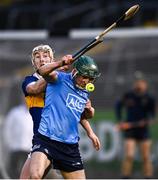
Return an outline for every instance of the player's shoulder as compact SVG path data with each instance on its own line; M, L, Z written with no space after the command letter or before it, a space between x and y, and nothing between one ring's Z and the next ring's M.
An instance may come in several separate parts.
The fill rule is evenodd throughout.
M67 78L70 79L71 77L71 73L67 72L59 71L57 71L58 76L63 78Z
M66 75L70 74L70 72L60 71L56 71L57 73L63 75L64 76L68 76Z
M38 81L39 77L35 74L36 73L29 75L24 78L26 79L37 79Z
M30 81L37 81L39 78L34 75L36 74L32 74L32 75L25 76L23 80L23 82Z

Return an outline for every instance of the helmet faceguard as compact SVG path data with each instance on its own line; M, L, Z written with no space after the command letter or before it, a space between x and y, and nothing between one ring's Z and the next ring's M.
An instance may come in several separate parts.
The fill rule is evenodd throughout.
M90 78L93 78L94 80L100 76L99 70L97 65L91 57L87 56L82 56L74 63L74 67L77 71L77 74L83 76Z
M86 89L86 85L82 86L82 85L77 83L77 77L80 76L84 77L89 78L90 81L87 83L93 83L100 75L97 64L94 61L91 57L87 56L81 56L74 64L73 77L75 77L75 83L76 87L78 87L80 89Z
M45 45L41 44L41 45L35 47L32 51L32 59L31 57L32 63L33 65L36 70L35 62L34 64L35 55L36 53L41 51L46 52L48 52L50 56L51 59L53 59L54 55L54 51L52 49L49 45Z

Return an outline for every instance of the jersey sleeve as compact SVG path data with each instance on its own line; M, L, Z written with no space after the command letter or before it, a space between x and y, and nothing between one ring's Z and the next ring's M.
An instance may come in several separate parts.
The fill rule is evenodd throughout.
M24 81L22 83L22 88L23 92L25 95L26 97L28 94L26 90L27 85L33 82L36 82L38 79L36 77L32 76L28 76L26 77L25 77Z
M63 72L59 71L56 71L57 75L57 77L56 81L52 82L48 82L51 84L54 84L59 83L64 80L64 79L68 77L68 73Z

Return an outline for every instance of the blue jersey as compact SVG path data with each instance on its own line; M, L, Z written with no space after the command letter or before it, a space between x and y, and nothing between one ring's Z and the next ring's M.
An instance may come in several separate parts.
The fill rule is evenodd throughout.
M48 83L46 90L45 105L43 111L39 129L39 133L50 138L50 139L71 144L77 143L79 139L78 130L78 124L80 121L81 115L84 110L86 102L87 102L89 93L85 90L82 90L75 87L71 73L58 72L58 78L55 82L51 83Z
M26 104L29 109L30 114L31 114L33 121L33 131L35 135L38 132L39 124L40 123L42 110L44 106L44 93L40 93L36 95L29 95L26 90L27 85L33 82L36 82L39 78L35 75L37 74L34 74L30 76L26 76L23 82L22 83L22 89L25 96L25 98Z

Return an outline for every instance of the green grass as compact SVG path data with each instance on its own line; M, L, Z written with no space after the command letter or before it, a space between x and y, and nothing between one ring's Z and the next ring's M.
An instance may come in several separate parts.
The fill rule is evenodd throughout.
M108 120L115 121L115 116L113 111L111 110L104 111L102 110L96 110L95 115L93 119L94 121L105 120L103 119Z

